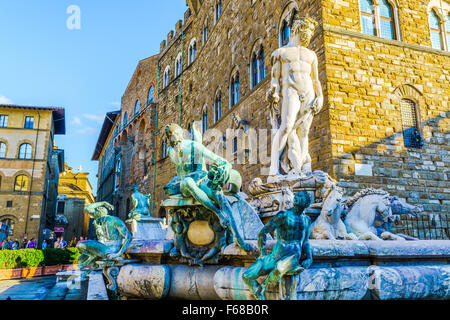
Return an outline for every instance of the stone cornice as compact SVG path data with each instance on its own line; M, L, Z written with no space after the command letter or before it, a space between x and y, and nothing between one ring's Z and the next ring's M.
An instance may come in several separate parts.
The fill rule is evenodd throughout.
M401 47L417 51L420 51L437 55L450 57L450 52L431 48L414 44L407 43L402 41L386 39L378 37L368 35L358 32L335 27L327 25L323 25L322 28L323 32L328 32L357 38L367 40L374 41L380 43Z

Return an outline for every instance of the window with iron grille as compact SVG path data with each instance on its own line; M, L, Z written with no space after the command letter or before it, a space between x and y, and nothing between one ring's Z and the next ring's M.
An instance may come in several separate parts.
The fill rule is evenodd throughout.
M419 129L416 110L416 105L413 100L406 99L402 99L400 102L402 121L403 132L404 142L405 147L420 148L423 144L422 138L420 134Z

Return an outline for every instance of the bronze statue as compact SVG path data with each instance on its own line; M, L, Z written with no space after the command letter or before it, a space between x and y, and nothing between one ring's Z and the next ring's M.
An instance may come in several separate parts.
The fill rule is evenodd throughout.
M85 210L91 218L95 219L93 223L96 230L98 241L94 240L81 241L77 246L81 253L78 259L78 262L81 270L86 270L86 267L91 266L98 260L120 261L124 259L120 258L129 246L132 240L132 237L125 224L122 220L117 217L107 215L109 210L115 209L112 205L106 202L101 202L89 205L85 207Z
M311 220L304 212L311 203L311 198L307 191L300 191L295 195L294 202L294 207L286 211L279 212L276 216L271 219L258 234L258 248L261 254L259 259L252 265L248 269L243 275L243 280L258 300L266 300L265 293L268 284L280 283L281 299L286 300L295 299L298 279L298 274L311 266L312 262L312 252L309 241ZM266 235L276 230L277 241L270 254L266 254ZM257 281L258 277L268 275L264 282L260 285ZM306 259L301 262L302 254L306 255Z

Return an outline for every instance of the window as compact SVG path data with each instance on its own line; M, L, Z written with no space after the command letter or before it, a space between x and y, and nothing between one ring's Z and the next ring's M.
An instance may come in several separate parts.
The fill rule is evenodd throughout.
M6 128L8 125L8 116L6 115L0 115L0 128Z
M65 202L63 201L59 201L57 204L57 213L60 214L64 214L65 208Z
M31 159L32 147L30 144L26 143L20 145L19 152L19 159Z
M127 126L128 122L128 112L125 112L123 120L123 128L125 128Z
M121 166L121 158L117 159L115 171L115 188L118 189L120 185Z
M5 158L6 156L6 144L2 142L0 142L0 158Z
M450 51L450 15L449 13L446 17L445 27L446 33L447 50Z
M151 86L150 87L148 92L147 103L148 104L153 103L154 101L154 89L153 85Z
M208 23L206 22L205 21L205 25L203 29L203 34L202 39L204 45L208 39L209 35Z
M9 226L9 235L11 238L14 234L15 221L9 218L5 218L0 221ZM12 201L9 201L6 203L11 202L11 207L12 205Z
M393 11L391 6L387 0L380 0L379 8L380 16L380 37L388 39L395 39L394 18Z
M362 33L387 39L398 40L400 39L397 11L393 4L395 3L390 0L380 0L375 4L370 0L360 0L361 29Z
M431 10L429 14L429 20L430 30L431 36L432 48L442 50L443 48L443 43L441 35L440 21L438 16L434 10Z
M251 87L253 88L265 78L265 64L264 51L262 47L261 47L258 52L254 52L252 56L251 67Z
M221 92L219 91L216 95L214 105L214 119L215 123L219 121L221 119L222 115L222 107Z
M25 123L24 128L27 129L33 129L34 125L34 117L27 116L26 118L25 116Z
M182 57L181 53L179 53L176 60L175 65L175 77L178 77L182 72Z
M137 116L139 114L140 110L140 102L141 101L137 100L135 105L134 112L134 116Z
M404 143L405 147L420 148L423 144L423 142L419 130L417 117L416 104L412 100L408 99L402 99L400 102L401 114L403 131Z
M6 203L6 207L8 208L12 208L13 206L13 201L12 200L8 200Z
M285 20L284 19L281 29L281 33L280 37L281 41L281 45L284 46L288 44L289 43L290 33L290 28L288 22Z
M194 40L192 40L190 45L189 46L189 57L188 61L189 65L193 63L195 61L196 57L197 48L196 41Z
M162 141L161 148L161 159L165 159L167 156L167 142L165 139Z
M230 91L230 108L231 108L239 102L240 98L240 89L239 78L239 74L238 72L234 74L231 80Z
M168 67L167 66L164 72L163 85L163 89L167 87L169 85L170 81L170 68Z
M371 0L360 0L361 22L362 28L362 32L365 34L371 35L375 36L375 18L373 5Z
M25 175L20 175L16 177L14 187L14 191L27 191L28 189L28 177Z
M239 138L235 137L233 139L233 153L237 153L238 149L238 139Z
M222 12L222 5L221 0L217 0L216 2L214 15L215 19L214 23L216 24L220 17Z
M208 119L207 110L205 106L203 113L202 111L202 133L205 134L205 133L208 129Z

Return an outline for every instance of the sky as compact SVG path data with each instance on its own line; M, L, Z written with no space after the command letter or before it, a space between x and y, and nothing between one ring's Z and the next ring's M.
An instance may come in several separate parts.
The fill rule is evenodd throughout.
M66 116L66 135L55 136L56 145L65 151L65 160L76 172L81 165L83 172L90 172L89 178L95 194L97 187L97 173L98 163L91 159L106 112L120 109L121 98L139 61L159 52L161 41L167 38L168 31L175 29L176 22L184 17L184 13L187 9L185 0L129 0L125 1L95 0L0 0L0 104L7 103L22 105L64 107Z

